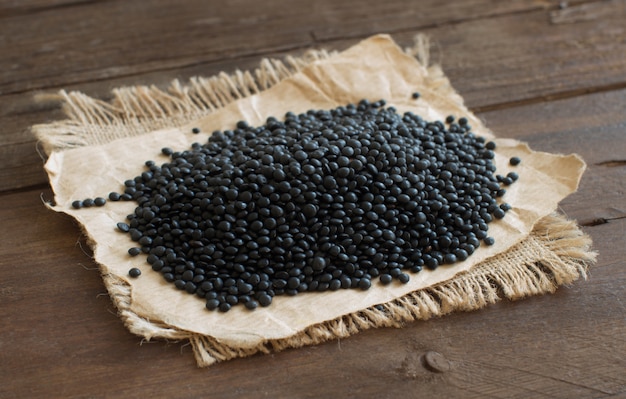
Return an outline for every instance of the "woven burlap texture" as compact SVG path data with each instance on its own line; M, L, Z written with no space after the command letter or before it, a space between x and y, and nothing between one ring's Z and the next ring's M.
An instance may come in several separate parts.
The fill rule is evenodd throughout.
M126 282L111 274L103 274L104 283L123 321L130 331L146 339L159 338L174 340L190 340L199 366L208 366L218 361L315 344L334 339L343 338L370 328L381 327L400 327L407 322L422 320L460 310L475 310L505 298L513 300L528 296L554 292L559 285L568 284L581 277L585 277L587 268L595 259L595 253L591 249L591 240L572 222L557 213L540 219L529 236L506 252L486 260L465 273L459 274L452 279L411 293L388 303L356 312L309 328L285 339L269 340L253 348L232 347L207 336L180 330L139 317L130 308L130 288ZM68 119L32 127L47 154L69 148L102 144L121 138L148 133L155 130L181 126L198 119L238 99L261 92L299 71L310 62L327 58L334 53L321 50L311 50L298 57L288 57L283 60L263 59L258 68L252 71L237 71L232 74L221 73L209 78L193 78L183 84L175 80L168 89L140 86L114 89L112 101L102 101L78 92L61 92L51 97L62 102ZM427 68L427 85L433 90L445 93L454 93L447 79L438 65L429 65L427 39L421 35L415 37L415 45L405 50Z

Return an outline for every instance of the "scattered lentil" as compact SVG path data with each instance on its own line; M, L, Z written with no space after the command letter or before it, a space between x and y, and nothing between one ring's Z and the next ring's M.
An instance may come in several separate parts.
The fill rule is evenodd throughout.
M117 223L117 228L121 231L127 233L130 231L130 226L126 223L121 222Z
M514 166L518 165L521 161L522 160L518 157L514 156L515 157L511 157L509 161L510 165Z
M109 200L135 200L139 205L118 228L141 246L129 248L129 255L147 254L147 262L178 288L206 299L206 309L225 312L240 303L250 310L271 305L273 296L352 288L369 289L374 278L387 285L395 279L407 284L412 273L467 259L483 243L493 246L494 238L487 236L488 222L504 217L509 204L498 205L496 198L506 192L499 184L512 184L518 174L494 177L494 143L473 134L466 118L446 117L447 128L441 121L429 122L410 112L400 115L383 100L372 102L363 100L356 105L352 104L331 110L311 110L301 114L287 113L283 122L270 116L263 126L253 127L240 120L235 129L214 132L205 144L195 143L190 150L176 152L167 146L160 151L171 159L159 167L152 160L145 163L147 170L135 178L125 181L123 193L109 193ZM88 199L73 202L75 208L94 206L96 201Z
M131 268L128 273L130 277L136 278L140 276L141 274L141 270L137 268Z
M136 247L132 247L128 249L128 251L129 255L134 256L136 256L140 254L141 252L141 248Z

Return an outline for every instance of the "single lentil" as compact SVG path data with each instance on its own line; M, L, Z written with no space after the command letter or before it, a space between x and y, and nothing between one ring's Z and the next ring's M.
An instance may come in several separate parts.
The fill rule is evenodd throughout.
M380 283L387 285L387 284L391 283L393 278L390 274L384 273L379 276L379 279Z
M283 122L270 116L263 126L253 127L240 120L234 130L215 131L204 145L194 144L190 150L176 152L167 146L160 151L172 160L158 167L152 160L145 163L148 170L133 179L125 180L123 193L110 192L110 200L135 200L139 205L118 228L141 246L129 248L129 255L147 254L147 262L179 289L206 299L206 309L225 312L240 303L250 310L271 305L273 296L352 288L369 289L374 278L387 285L395 279L404 284L425 265L430 270L467 259L482 243L494 245L494 238L487 236L488 222L504 217L509 204L498 205L496 198L505 194L499 183L507 185L517 180L517 174L494 177L494 142L475 136L466 118L447 117L445 122L429 122L410 112L400 115L383 100L372 102L365 100L331 110L312 110L297 115L288 111ZM74 208L93 206L105 199L74 201Z
M505 214L505 210L499 207L493 211L493 216L498 219L500 219L504 218Z
M117 228L122 232L128 233L130 230L130 226L126 223L121 222L117 223Z
M519 157L513 156L515 157L511 157L509 161L510 165L515 166L521 163L521 159Z
M402 283L406 284L407 283L410 281L410 276L406 273L400 273L398 276L398 280Z
M141 270L137 268L131 268L128 273L130 277L136 278L140 276L141 274Z

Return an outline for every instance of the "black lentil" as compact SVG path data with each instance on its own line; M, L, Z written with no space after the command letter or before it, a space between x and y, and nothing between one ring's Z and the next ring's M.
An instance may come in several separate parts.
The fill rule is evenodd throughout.
M136 278L140 276L141 274L141 270L137 268L131 268L128 273L130 277Z
M197 127L193 127L195 128L192 128L192 133L197 134L198 134L202 131Z
M515 157L511 157L509 161L510 165L515 166L521 163L521 159L519 157L513 156Z
M513 171L506 176L494 176L494 142L475 136L465 117L448 116L444 122L429 122L412 113L399 114L383 100L374 102L364 101L330 110L311 110L301 114L287 113L283 122L271 117L263 126L254 127L241 120L233 130L214 132L205 144L195 143L190 150L176 152L167 146L160 151L172 159L160 166L150 160L145 163L147 170L137 177L125 181L122 193L110 192L109 200L133 200L139 204L126 223L119 223L117 227L139 245L128 250L131 255L146 253L148 263L179 289L206 299L206 309L226 312L239 303L249 309L270 306L273 296L352 288L369 289L375 277L383 284L410 281L410 274L467 259L482 243L493 246L494 240L487 235L488 223L503 217L510 207L495 200L506 192L499 184L510 185L519 177ZM72 202L74 208L93 206L105 200L101 198Z
M130 226L126 223L121 222L117 223L117 228L121 231L127 233L130 231Z
M498 208L493 211L493 216L498 219L502 219L505 215L505 210L501 208Z
M128 249L128 251L129 255L134 256L136 256L140 254L141 252L141 248L136 247L132 247Z
M387 285L388 284L392 282L393 278L390 274L384 273L385 274L381 274L379 278L380 283Z
M366 290L370 288L371 286L371 280L367 278L363 277L358 279L358 287L363 290Z
M508 176L501 178L501 183L505 185L506 186L513 184L514 180L514 179Z
M410 281L410 277L408 274L404 273L400 273L398 276L398 280L402 283L406 284L407 283Z
M413 92L412 94L412 98L415 99L419 99L420 97L420 93L418 92Z

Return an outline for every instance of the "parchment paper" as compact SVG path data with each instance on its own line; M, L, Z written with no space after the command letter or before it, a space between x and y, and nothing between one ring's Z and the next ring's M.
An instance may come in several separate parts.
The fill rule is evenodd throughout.
M303 112L309 109L329 109L365 98L372 100L384 98L400 112L411 111L429 120L441 120L449 114L468 117L475 133L492 139L492 133L463 106L462 99L450 88L443 88L428 78L425 68L395 45L389 37L379 34L327 60L315 62L302 71L260 94L242 99L184 128L156 131L145 135L117 140L104 145L77 148L51 154L46 167L55 196L54 210L66 213L77 219L94 243L94 256L104 273L112 273L127 281L132 290L132 311L150 321L161 322L176 328L213 337L222 343L243 348L256 346L265 340L286 338L310 326L398 298L408 293L447 280L489 257L505 251L528 235L536 221L554 211L559 201L576 189L586 164L576 155L563 156L531 151L526 144L508 139L497 139L496 159L497 173L504 175L514 169L521 178L508 188L503 200L513 206L504 219L489 223L489 234L496 238L496 244L490 247L483 245L466 261L413 274L408 284L380 285L375 279L369 291L348 290L320 293L303 293L293 297L277 296L270 307L249 311L240 305L225 313L206 311L203 300L179 290L150 269L143 255L130 257L126 250L135 245L128 235L117 231L115 226L136 208L135 202L108 202L105 207L75 210L70 206L73 200L106 195L111 191L122 191L124 181L142 173L145 161L153 160L159 164L170 160L159 152L163 146L185 151L193 142L205 142L210 131L234 128L236 121L245 120L254 125L262 124L268 116L283 117L286 111ZM132 279L126 274L134 266L144 271L140 278ZM508 165L510 156L519 156L523 162L514 168ZM204 134L191 134L191 127L200 127ZM415 101L410 94L419 91L421 98Z

